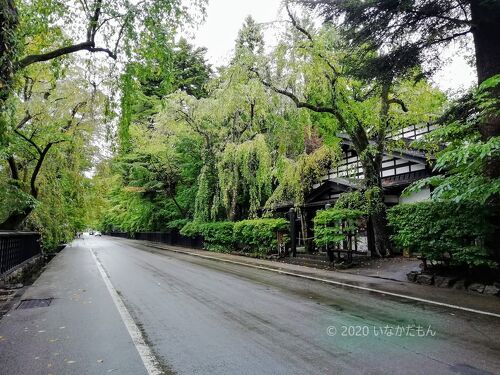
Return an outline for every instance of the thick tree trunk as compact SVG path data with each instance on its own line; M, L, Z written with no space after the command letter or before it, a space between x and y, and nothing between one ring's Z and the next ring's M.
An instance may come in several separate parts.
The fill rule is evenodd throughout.
M471 2L471 10L476 61L478 80L479 85L490 77L500 74L500 1L494 1L476 0ZM496 136L500 136L500 115L498 112L486 118L484 122L480 125L480 132L485 140ZM491 160L487 169L487 175L491 178L500 178L500 161L496 157L495 160ZM500 99L500 86L492 91L493 95Z
M372 256L379 257L388 256L392 254L392 248L387 228L387 216L380 176L380 163L371 159L362 161L363 168L365 172L366 184L366 190L374 189L374 194L369 195L371 200L369 203L371 213L369 222L373 235L373 247ZM375 191L376 188L379 192Z
M474 0L470 2L471 6L471 15L472 19L478 82L480 84L491 77L500 74L500 1ZM486 117L483 122L479 127L483 140L487 140L491 138L500 136L500 108L498 108L496 113ZM500 229L500 197L497 195L489 202L493 211L490 224L493 224L493 233L498 233ZM496 179L500 178L500 158L493 157L488 160L485 172L486 176L492 179ZM486 239L486 245L490 250L495 258L500 262L500 247L495 234ZM500 87L496 87L490 93L500 101Z
M375 255L379 257L384 256L390 256L392 253L390 242L390 240L387 229L387 221L386 210L384 206L380 211L370 214L371 221L374 238L374 243Z
M371 199L373 200L369 202L370 216L368 232L373 235L373 241L369 240L371 255L374 257L380 257L392 255L392 248L387 229L387 221L381 177L381 171L383 151L382 141L378 142L379 146L374 154L367 151L370 144L365 130L361 125L350 134L356 151L360 158L365 177L365 186L367 190L372 190Z
M478 82L481 83L490 77L500 73L500 2L488 0L473 0L471 3L471 11L475 49L477 71L478 77Z
M32 207L28 207L24 209L24 210L11 213L9 217L2 223L0 225L0 230L15 230L19 229L24 222L34 209Z

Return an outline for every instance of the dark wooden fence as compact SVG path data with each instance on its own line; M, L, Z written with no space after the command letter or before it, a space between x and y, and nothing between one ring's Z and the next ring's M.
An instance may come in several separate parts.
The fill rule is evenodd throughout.
M184 236L179 233L179 231L174 230L166 232L137 232L133 233L121 232L113 232L105 233L111 236L130 239L145 240L154 242L163 243L175 246L188 247L190 248L201 249L203 248L203 239L201 236L191 237Z
M40 233L30 232L0 232L0 276L5 274L27 260L41 254L40 237Z

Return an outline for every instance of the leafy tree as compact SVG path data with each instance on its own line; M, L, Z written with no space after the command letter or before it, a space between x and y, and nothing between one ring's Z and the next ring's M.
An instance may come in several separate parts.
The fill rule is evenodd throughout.
M15 204L9 207L10 211L6 212L0 227L4 229L10 229L19 227L35 207L39 193L39 178L48 156L53 148L62 143L73 141L73 137L88 137L93 130L96 119L101 118L96 107L102 99L102 95L84 81L75 73L61 81L47 80L47 71L42 69L37 75L25 78L25 84L20 94L20 100L17 106L17 111L11 114L16 124L13 128L9 146L5 151L10 174L8 180L10 195L18 197Z
M37 193L36 180L44 160L51 147L60 141L48 141L42 145L36 144L32 135L28 136L20 131L23 126L13 114L19 104L19 97L15 91L29 91L31 76L37 69L38 63L47 62L55 81L63 77L69 64L75 64L75 60L67 58L76 52L83 51L94 53L102 52L116 61L119 52L125 50L127 58L142 52L143 61L148 62L150 56L159 53L160 49L154 49L144 52L144 46L154 40L161 40L173 34L180 21L192 22L193 18L178 0L150 0L136 4L120 0L96 0L92 2L80 2L76 5L65 1L48 2L40 1L2 1L0 11L2 23L2 31L0 35L0 47L2 51L0 73L0 143L7 151L0 155L7 160L12 171L12 179L17 180L15 160L10 142L16 136L24 137L26 142L32 141L31 145L39 156L32 174L30 196L36 199ZM20 225L32 210L31 202L26 201L1 226L14 228ZM41 128L36 133L40 138L46 130ZM204 1L195 1L195 5L203 7ZM73 116L77 116L79 108L75 108ZM21 73L27 78L21 79Z
M427 61L433 69L439 65L440 47L455 41L466 41L467 36L472 35L474 42L474 52L479 85L490 81L482 87L487 90L497 103L496 109L481 117L481 122L475 124L484 142L500 135L500 113L499 108L500 86L494 77L500 75L500 2L489 0L442 0L438 1L424 0L399 1L387 0L378 1L298 0L297 2L318 10L328 19L340 23L348 38L358 45L368 45L370 49L378 52L379 56L376 62L378 67L384 66L384 62L398 60L401 72ZM500 157L491 154L482 173L489 179L500 179ZM372 72L374 77L379 77L381 72Z
M391 0L371 1L313 0L296 0L295 2L320 11L325 19L339 23L349 39L360 45L368 44L372 50L385 51L379 55L380 61L404 58L401 67L405 69L421 65L423 61L431 60L435 63L430 66L435 67L439 60L440 48L456 40L464 40L469 34L473 36L479 84L492 76L500 73L500 46L497 39L500 34L500 5L497 1L485 0L442 0L438 1L424 0L396 1Z
M92 207L87 201L88 179L82 174L91 166L91 157L95 150L92 144L97 123L103 121L104 114L101 110L104 96L85 80L81 71L77 70L67 72L63 78L55 79L48 70L40 66L38 70L31 70L31 75L25 78L23 88L15 94L18 100L15 106L16 111L10 113L11 119L16 125L9 135L9 146L1 150L7 157L0 162L0 195L2 203L0 207L0 219L3 228L8 229L18 226L40 232L45 251L52 251L60 244L73 238L75 232L85 228L85 217L88 208Z
M242 27L239 31L236 41L233 63L236 63L243 58L261 55L264 53L264 36L261 28L251 16L247 16Z
M80 51L101 52L116 60L120 48L130 49L135 43L152 36L160 38L173 29L181 19L192 19L185 11L180 0L149 0L134 4L124 0L101 0L78 2L77 5L66 1L48 2L42 1L22 1L18 3L7 0L0 3L0 12L2 23L2 32L0 36L0 46L2 53L0 72L0 108L3 113L5 103L11 91L14 77L16 73L35 63L53 60ZM6 128L5 119L2 118L0 137ZM203 6L203 0L197 0L194 5ZM67 25L65 29L60 24Z
M378 189L379 193L374 195L383 203L381 180L381 168L384 151L396 146L387 139L391 131L415 122L428 121L444 100L443 95L429 87L424 81L413 86L408 82L417 72L409 72L404 76L398 76L396 62L384 77L377 81L365 79L360 75L358 62L364 63L364 49L347 47L332 25L325 25L318 31L301 25L291 11L287 8L292 25L290 42L283 44L277 48L269 66L259 70L256 66L249 67L269 89L290 99L299 108L305 108L320 115L327 114L335 124L335 128L348 134L359 157L364 171L364 182L368 190ZM390 243L387 232L385 206L374 202L370 216L375 238L375 253L379 256L390 254Z
M195 48L182 37L174 48L173 61L173 69L174 71L172 81L173 81L175 90L180 90L196 98L201 98L207 96L206 86L209 80L211 72L210 65L207 64L205 55L207 50L202 47Z

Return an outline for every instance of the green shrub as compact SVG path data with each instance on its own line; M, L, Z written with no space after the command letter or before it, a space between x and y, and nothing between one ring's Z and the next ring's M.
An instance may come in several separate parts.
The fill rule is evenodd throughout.
M194 237L198 235L202 236L204 240L204 246L208 251L225 252L231 251L234 247L233 234L233 229L234 223L225 221L223 222L202 222L195 221L189 222L180 230L180 234L190 237Z
M288 221L284 219L273 219L267 218L265 219L256 219L239 221L234 224L234 229L233 234L235 243L239 245L245 252L254 252L263 255L273 251L277 249L277 232L286 230L288 226Z
M444 260L453 265L480 266L496 267L483 245L484 239L490 230L487 218L488 212L485 207L478 204L466 203L459 204L447 201L426 201L415 203L398 205L388 210L388 216L389 224L395 233L392 237L396 245L420 254L431 261Z
M358 222L364 215L363 211L359 210L354 210L342 208L332 208L325 210L318 211L318 212L313 220L314 224L314 233L316 245L321 246L332 245L337 244L347 239L347 236L355 234Z
M178 220L173 220L168 222L165 227L169 230L179 230L183 228L189 221L188 219L176 219Z
M254 219L237 222L196 222L198 221L189 222L181 229L180 233L185 236L194 237L199 235L204 238L205 249L212 251L225 252L235 249L237 245L247 252L265 254L277 248L277 237L276 233L280 230L285 230L289 223L284 219Z

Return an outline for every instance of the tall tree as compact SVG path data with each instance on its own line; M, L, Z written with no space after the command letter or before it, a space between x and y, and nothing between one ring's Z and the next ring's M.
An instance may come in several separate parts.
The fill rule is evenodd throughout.
M9 187L5 193L12 198L13 205L6 205L2 213L0 229L10 229L19 227L35 208L39 197L40 187L39 180L54 148L75 138L92 133L96 120L102 119L99 114L98 102L102 102L102 95L89 85L76 73L70 74L71 79L57 81L52 80L46 75L47 70L41 70L38 75L25 78L25 84L17 104L17 110L13 117L15 121L9 146L6 150L9 176L3 176L6 180Z
M362 74L365 68L360 67L370 65L374 68L381 67L373 64L377 56L366 55L364 49L347 47L332 25L326 25L318 32L312 27L303 26L287 6L288 13L292 26L292 42L278 48L271 66L260 70L250 67L265 85L272 90L291 99L298 108L304 108L317 113L331 116L336 124L337 130L348 134L359 157L364 173L365 187L371 197L370 220L375 239L374 254L380 256L389 255L391 251L386 222L386 213L382 188L381 169L384 152L391 147L388 137L389 132L408 123L410 118L415 121L421 121L429 117L429 112L436 103L440 103L439 99L428 108L421 107L415 99L419 98L423 103L430 104L425 98L435 98L441 96L432 90L423 82L411 89L411 85L405 84L405 78L411 78L410 74L403 74L397 61L386 61L382 66L384 74L379 80L373 80ZM410 99L412 104L409 110Z
M82 1L75 4L68 1L47 2L43 1L22 1L5 0L0 3L0 20L2 24L0 35L0 144L5 151L0 156L10 161L14 157L10 152L9 143L17 136L15 119L16 105L19 105L19 98L15 92L25 80L20 76L30 76L38 63L49 62L52 64L42 64L51 67L56 78L62 75L69 64L75 64L76 59L68 59L70 55L80 51L95 53L102 53L116 60L121 51L125 51L127 59L136 54L138 49L152 40L162 40L173 35L176 27L181 21L192 22L196 14L186 12L181 0L147 0L136 4L125 0L106 0ZM6 220L6 225L19 225L22 220ZM193 0L197 9L204 4L204 0ZM151 54L143 54L143 63L150 61ZM20 212L31 212L23 207L19 207ZM152 51L157 53L160 48ZM43 133L44 129L38 131Z
M401 68L406 69L416 66L420 66L423 61L429 62L432 69L438 66L441 47L455 41L465 41L468 35L473 35L478 82L480 84L492 77L500 74L500 2L495 0L415 0L405 1L383 0L371 1L317 0L296 0L296 2L320 11L326 19L339 23L349 39L359 45L369 45L371 49L378 51L381 59L390 60L401 59ZM499 109L484 117L478 126L484 140L500 135L500 113ZM489 161L486 173L490 178L500 178L500 158ZM490 90L496 98L500 98L500 84Z

